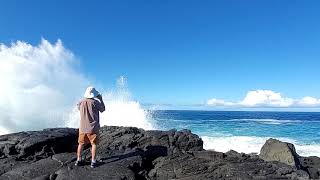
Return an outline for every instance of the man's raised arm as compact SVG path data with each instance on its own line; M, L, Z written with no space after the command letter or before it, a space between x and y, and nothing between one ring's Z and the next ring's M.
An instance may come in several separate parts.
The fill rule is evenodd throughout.
M99 106L98 104L98 108L101 113L105 111L105 105L103 101L102 97L100 94L96 97L100 100Z

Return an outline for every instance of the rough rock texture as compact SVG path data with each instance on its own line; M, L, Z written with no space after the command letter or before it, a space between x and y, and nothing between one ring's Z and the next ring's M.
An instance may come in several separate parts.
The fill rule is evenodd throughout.
M276 161L284 163L289 165L295 168L295 169L299 169L304 171L308 173L311 179L320 179L320 158L318 157L313 156L309 157L302 157L300 156L296 153L294 145L290 143L284 142L274 139L273 140L272 138L267 140L265 144L263 146L260 152L260 156L263 160L268 161Z
M195 179L199 180L216 179L234 179L238 180L261 179L310 179L307 173L303 171L295 171L292 167L282 163L276 162L271 163L264 161L256 156L250 156L245 154L241 154L234 151L223 153L211 151L201 151L199 152L194 152L187 154L176 154L165 157L160 157L154 161L154 167L148 174L151 179L159 179L163 180L168 179L194 180Z
M300 162L301 164L301 168L308 172L311 178L314 179L320 179L320 158L318 157L312 156L310 157L299 157Z
M100 144L97 151L100 164L97 168L91 169L89 165L90 154L89 145L83 154L83 158L87 159L87 165L78 167L74 166L74 162L76 159L75 151L77 146L77 130L68 128L46 129L42 131L24 132L0 136L0 179L36 179L51 180L55 179L59 180L68 179L101 179L152 180L179 179L183 180L194 179L200 180L213 179L235 179L239 180L252 179L304 179L319 179L319 173L320 159L317 157L301 157L297 156L301 166L297 168L281 162L271 161L265 161L256 155L249 155L232 151L225 153L203 150L203 142L197 135L193 134L188 130L152 131L129 127L102 127L100 133ZM276 152L288 150L284 148ZM273 152L272 149L267 152Z
M76 129L64 128L56 129L46 129L42 131L23 132L6 135L0 136L0 156L9 157L13 156L17 159L25 159L23 160L30 159L41 159L44 157L48 157L53 154L64 152L72 152L76 149L77 133Z
M301 165L300 166L299 156L296 152L294 145L290 143L282 142L278 140L270 138L271 139L268 139L261 149L260 154L260 156L263 160L268 161L278 161L295 167L298 169L299 169Z

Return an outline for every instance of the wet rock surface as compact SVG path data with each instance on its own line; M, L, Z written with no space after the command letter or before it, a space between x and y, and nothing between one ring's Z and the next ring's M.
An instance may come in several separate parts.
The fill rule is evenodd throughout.
M189 130L151 131L130 127L121 127L110 126L102 127L100 131L100 143L97 150L97 157L99 161L99 167L92 169L90 167L90 146L86 147L83 153L83 157L87 160L84 166L74 166L76 158L77 136L77 129L66 128L46 129L42 131L23 132L0 136L0 179L41 179L46 180L61 179L98 179L155 180L178 179L184 180L193 179L201 180L212 179L302 179L319 179L320 165L320 159L317 157L301 157L294 152L289 154L285 143L276 141L267 141L265 148L260 155L239 153L234 151L230 151L226 153L211 151L207 151L203 149L203 142L197 135L193 134ZM281 155L280 159L267 159L264 157L275 157L274 152ZM294 158L294 164L287 163L282 159L289 160L292 155ZM280 146L272 144L274 143L280 143Z

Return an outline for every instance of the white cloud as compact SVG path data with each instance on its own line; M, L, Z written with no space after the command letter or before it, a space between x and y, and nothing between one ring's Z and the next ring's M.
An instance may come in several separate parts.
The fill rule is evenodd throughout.
M9 46L0 43L0 123L1 131L11 132L25 130L31 130L40 129L48 127L64 126L65 115L69 113L67 109L71 109L74 104L79 98L88 83L87 79L75 69L77 61L72 52L65 48L59 39L54 45L46 40L42 39L41 43L37 46L33 46L27 43L20 41L13 43Z
M320 105L320 99L317 99L313 97L308 96L303 98L298 102L299 105L304 106L316 106Z
M223 100L213 98L207 101L207 105L214 106L230 106L234 105L234 103L225 101Z
M288 107L292 105L293 105L294 101L293 99L284 97L279 93L271 91L272 90L258 90L254 91L249 91L246 96L239 104L245 106L251 107L252 106L263 106L282 107Z
M229 102L219 99L220 100L213 98L207 101L207 105L212 106L222 106L231 107L229 106L238 107L272 107L277 108L298 107L320 107L320 99L317 99L313 97L307 96L301 99L295 99L283 96L281 93L272 91L273 90L256 90L252 91L249 91L246 95L243 100L236 102Z

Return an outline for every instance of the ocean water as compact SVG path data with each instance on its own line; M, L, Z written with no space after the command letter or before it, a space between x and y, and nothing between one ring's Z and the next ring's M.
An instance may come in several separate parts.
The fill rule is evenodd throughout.
M219 111L171 111L152 111L152 116L153 122L157 128L165 130L172 129L190 129L194 133L198 134L204 140L204 148L224 152L228 151L232 149L239 152L250 153L259 153L261 148L267 139L272 137L284 141L289 142L294 144L298 153L304 156L316 156L320 157L320 112L267 112Z
M259 153L262 146L268 138L275 138L294 144L298 153L304 156L320 156L320 112L315 112L311 113L305 112L259 112L205 111L164 111L145 110L140 104L131 97L131 93L127 85L127 79L122 76L117 79L115 88L108 89L101 91L105 100L107 110L100 115L100 124L110 126L132 126L147 129L161 129L165 130L172 129L190 129L194 133L198 134L203 140L205 149L212 149L217 151L226 152L232 149L239 152L252 153ZM7 116L4 113L0 114L0 135L22 131L35 130L40 130L44 128L61 127L79 128L79 123L80 115L75 102L70 104L68 108L62 108L60 112L43 111L44 116L36 116L32 112L43 106L46 107L47 102L43 101L37 101L37 106L33 107L33 111L28 110L29 115L12 113ZM26 108L14 107L14 112L22 112ZM5 121L7 118L15 120L11 122ZM14 102L19 104L23 101L21 99ZM52 104L53 108L59 104Z

